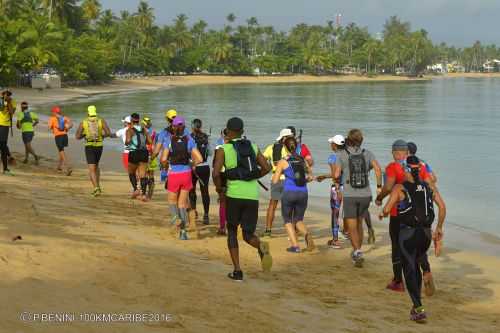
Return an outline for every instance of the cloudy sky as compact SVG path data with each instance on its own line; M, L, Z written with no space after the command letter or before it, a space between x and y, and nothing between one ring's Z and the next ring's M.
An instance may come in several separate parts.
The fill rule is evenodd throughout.
M149 5L155 9L157 24L170 24L175 16L180 13L186 14L190 19L191 23L199 19L203 19L208 22L211 27L217 28L223 25L227 14L233 12L237 17L237 23L243 23L246 18L253 16L257 17L260 23L264 25L271 24L281 30L287 30L296 23L322 24L329 20L334 20L336 13L342 13L342 24L353 22L363 26L367 26L372 33L381 32L384 21L391 15L396 15L412 23L412 28L423 28L427 30L435 42L445 41L450 44L461 46L471 44L476 40L480 40L485 43L493 43L500 44L500 0L149 0ZM104 8L110 8L117 13L124 8L134 12L140 0L101 0Z

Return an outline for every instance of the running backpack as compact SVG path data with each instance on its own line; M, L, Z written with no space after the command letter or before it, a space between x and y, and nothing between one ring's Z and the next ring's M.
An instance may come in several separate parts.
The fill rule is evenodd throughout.
M130 150L137 150L135 151L143 150L147 150L146 142L147 140L143 127L139 132L137 129L133 128L136 138L136 142L134 143L133 144ZM135 148L134 146L135 144Z
M172 136L170 147L169 162L173 165L188 165L190 161L190 155L188 149L188 138L185 136L180 137Z
M294 176L293 180L297 186L302 187L306 185L307 184L305 160L300 156L294 154L289 157L288 162L290 167L292 168Z
M200 152L202 156L204 162L208 161L209 145L208 135L204 133L200 133L198 134L192 133L191 136L195 142L197 146L197 148Z
M23 123L32 123L33 121L31 114L31 112L29 111L23 113L23 117L20 122Z
M349 169L350 176L348 181L352 188L358 189L362 189L368 187L368 169L367 164L364 153L365 152L364 148L360 153L353 154L348 151L348 149L344 149L348 155Z
M226 178L229 180L236 180L249 181L254 180L260 178L260 169L258 166L256 159L256 154L250 141L246 139L242 139L240 140L232 141L230 142L233 146L236 152L237 158L237 167L230 169L226 169Z
M426 182L414 183L406 182L402 184L404 188L406 198L398 207L398 214L402 219L402 223L412 226L417 226L430 227L434 221L435 217L433 197L433 192Z
M58 130L61 131L65 131L65 118L66 117L62 116L58 118Z
M86 137L87 142L101 142L102 140L102 123L101 119L96 119L92 120L86 120L84 124L85 131Z
M281 143L276 143L273 145L272 156L272 161L275 166L281 159L282 157L282 152L283 144Z

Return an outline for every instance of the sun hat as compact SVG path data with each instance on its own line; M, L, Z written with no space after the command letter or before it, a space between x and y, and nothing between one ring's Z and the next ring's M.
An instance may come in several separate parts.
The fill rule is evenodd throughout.
M340 135L336 135L328 139L328 143L332 144L333 143L339 146L341 146L345 144L345 140L344 136Z
M281 130L279 136L276 140L277 141L281 141L284 137L293 136L295 136L290 128L285 128Z
M176 116L173 120L172 125L175 126L185 126L185 119L181 116Z

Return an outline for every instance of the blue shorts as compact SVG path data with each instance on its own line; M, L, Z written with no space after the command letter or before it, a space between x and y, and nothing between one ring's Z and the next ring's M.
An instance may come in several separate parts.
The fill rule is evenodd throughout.
M290 223L296 223L304 220L305 211L306 211L308 203L308 193L299 191L284 191L282 195L281 202L281 207L283 219L285 224Z

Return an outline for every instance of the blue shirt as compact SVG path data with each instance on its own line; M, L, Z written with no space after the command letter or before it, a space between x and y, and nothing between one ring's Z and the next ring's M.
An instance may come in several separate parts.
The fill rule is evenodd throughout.
M157 138L156 142L158 143L162 143L163 148L167 148L170 143L171 135L171 134L167 129L163 129L157 136ZM184 134L186 136L190 136L190 133L188 129L186 128L185 127ZM166 143L166 140L168 140L168 143Z
M295 180L295 175L292 167L288 166L283 172L285 176L284 185L284 191L289 192L308 192L307 185L301 186L296 185Z
M189 164L185 165L175 165L171 164L170 167L170 172L177 173L182 172L191 171L191 167ZM196 144L194 140L192 139L190 135L187 136L188 139L187 144L188 153L191 155L193 149L196 148ZM171 135L167 136L163 142L163 146L165 149L169 149L169 153L171 154L172 153L171 146Z
M335 165L337 160L337 156L336 153L331 154L328 158L327 164L328 163L330 165Z

